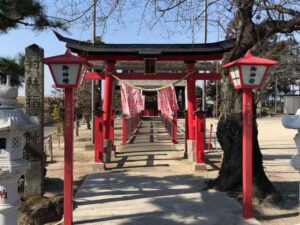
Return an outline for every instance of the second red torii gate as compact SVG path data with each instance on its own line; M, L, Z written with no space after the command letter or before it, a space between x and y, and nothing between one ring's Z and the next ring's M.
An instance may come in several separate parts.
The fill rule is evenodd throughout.
M194 121L194 116L193 114L196 109L196 99L195 82L198 80L221 80L221 73L200 73L196 71L190 75L185 79L187 82L188 115L188 125L189 129L187 137L192 140L195 138L194 131L195 126ZM187 73L157 73L152 75L146 75L143 73L114 73L113 75L118 78L122 80L150 80L148 79L155 80L179 80L185 77L188 72L193 71L195 62L189 62L185 64L187 68ZM109 73L87 72L84 79L89 80L105 80L104 93L103 109L104 111L108 109L106 103L109 102L104 100L110 99L109 94L113 92L113 90L110 90L110 86L111 74ZM108 126L105 130L110 129ZM103 137L106 137L105 133ZM111 137L107 139L114 138Z
M99 79L104 80L103 116L104 130L104 138L112 143L114 139L112 130L113 126L112 112L113 86L114 76L119 79L130 80L179 80L185 77L188 72L193 72L186 79L188 121L187 139L191 140L195 140L195 117L194 113L196 110L196 80L217 80L221 79L221 75L217 73L199 73L195 71L195 63L198 61L221 60L224 53L231 50L235 40L228 40L214 43L204 44L94 44L80 41L64 37L57 33L56 34L59 40L66 42L69 49L90 61L103 61L105 65L104 72L99 73L91 72L86 75L85 79ZM150 58L159 61L183 61L186 66L185 72L157 73L153 74L135 73L116 73L116 63L119 61L143 61ZM102 163L102 159L99 150L95 159L98 163ZM203 121L199 121L204 125L204 117L198 117ZM202 129L197 132L205 132L205 129ZM204 135L196 136L204 138Z

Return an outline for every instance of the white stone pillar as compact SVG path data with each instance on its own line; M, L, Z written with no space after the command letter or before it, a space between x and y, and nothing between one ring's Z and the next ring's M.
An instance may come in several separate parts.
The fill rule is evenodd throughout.
M17 214L19 206L18 185L18 181L21 175L20 173L15 173L17 174L11 174L4 179L0 178L1 181L0 186L0 224L3 225L16 225L17 223Z
M284 115L282 118L282 122L283 126L289 129L297 129L298 131L299 132L295 135L294 139L298 152L295 156L292 157L290 162L293 167L300 172L300 109L298 109L295 115ZM299 183L299 204L300 202L300 181Z
M295 135L294 140L298 150L298 154L292 157L291 161L291 165L300 172L300 129L298 129L298 133ZM299 183L299 205L300 203L300 181Z
M298 133L295 135L294 140L297 147L298 151L297 155L293 156L291 160L291 165L296 169L300 171L300 129L298 129ZM300 195L299 196L300 198Z

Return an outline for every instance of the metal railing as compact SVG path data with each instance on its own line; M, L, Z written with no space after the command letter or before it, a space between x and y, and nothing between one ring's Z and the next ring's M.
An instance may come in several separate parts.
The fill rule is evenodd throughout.
M171 140L175 143L177 143L177 112L175 112L173 116L162 114L161 117L162 123L166 129L169 135Z
M140 114L136 114L138 115L130 116L123 116L122 127L122 139L124 145L128 139L136 132L138 127L139 127L140 121Z

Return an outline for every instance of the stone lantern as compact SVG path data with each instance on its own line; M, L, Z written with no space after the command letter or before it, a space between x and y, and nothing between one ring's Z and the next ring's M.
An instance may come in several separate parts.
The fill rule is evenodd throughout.
M0 84L0 225L17 225L17 213L19 205L18 186L18 181L23 174L29 169L30 165L24 158L23 149L26 141L24 136L24 132L35 128L38 126L38 122L36 118L27 116L17 103L18 89L11 86L10 76L6 76L6 84Z
M291 164L294 168L300 172L300 109L298 109L295 115L283 115L282 119L282 123L284 127L290 129L294 129L298 130L298 133L295 135L294 140L298 151L297 155L293 156L291 159ZM300 194L299 196L299 203L300 201ZM300 186L300 183L299 184ZM300 189L299 190L300 192Z

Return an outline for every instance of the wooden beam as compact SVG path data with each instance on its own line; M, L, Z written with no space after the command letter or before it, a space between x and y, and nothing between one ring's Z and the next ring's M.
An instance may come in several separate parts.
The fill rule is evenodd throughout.
M159 73L151 75L149 75L142 73L116 73L114 75L123 80L177 80L182 79L185 75L186 77L186 73ZM195 73L189 76L196 80L220 80L221 78L221 74L219 73ZM105 79L105 74L103 73L90 72L86 73L84 79L87 80L91 80L95 79L96 80Z
M171 55L138 55L140 54L127 55L117 54L119 55L114 54L96 55L89 55L81 54L80 56L85 58L88 60L109 61L144 61L144 58L156 58L157 61L204 61L217 60L221 60L223 57L223 53L218 53L220 54L193 54L189 55L185 54Z

